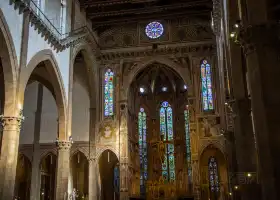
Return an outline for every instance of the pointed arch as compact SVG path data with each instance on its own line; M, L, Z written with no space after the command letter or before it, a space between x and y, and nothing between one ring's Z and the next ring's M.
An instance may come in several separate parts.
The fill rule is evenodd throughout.
M174 150L173 135L174 137L173 130L173 116L172 109L170 105L167 101L165 101L161 103L160 113L160 133L163 140L164 141L168 142L166 150L166 152L162 166L162 175L165 181L175 181L176 174L175 171L175 163Z
M59 67L53 54L51 50L50 49L47 49L40 51L31 59L26 68L23 69L20 75L19 92L19 104L23 105L24 101L24 95L27 84L34 70L38 67L40 63L44 63L45 64L45 68L48 72L44 78L49 81L52 85L54 90L55 98L57 105L58 112L59 116L59 136L58 134L59 139L64 140L68 140L69 135L68 137L66 130L66 94L62 78Z
M18 67L18 61L16 51L11 33L9 29L9 27L6 21L4 14L0 7L0 51L1 63L3 67L4 79L5 96L4 103L4 115L8 116L12 116L17 115L16 96L17 71Z
M213 97L212 84L212 77L211 66L206 59L203 59L201 62L200 68L201 78L201 94L203 111L210 111L214 109Z
M143 62L139 63L135 63L128 75L124 81L124 85L127 91L126 90L127 94L128 97L129 88L131 84L139 72L140 72L145 68L148 66L149 66L154 63L159 63L165 65L173 70L177 73L179 77L181 77L184 82L187 86L190 86L191 84L191 74L189 69L188 68L184 68L180 65L167 58L159 57L155 57L155 58L144 60Z

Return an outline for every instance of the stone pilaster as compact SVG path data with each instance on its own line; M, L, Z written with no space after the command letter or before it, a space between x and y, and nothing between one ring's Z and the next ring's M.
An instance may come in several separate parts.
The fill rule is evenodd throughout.
M128 166L129 168L128 163L129 159L128 158L128 127L127 123L128 117L128 111L127 102L125 99L124 101L120 101L120 200L127 200L128 198Z
M99 180L98 173L98 163L95 158L94 160L93 158L91 159L89 159L89 190L89 195L88 200L98 200L100 193L99 195L98 178Z
M279 59L279 52L280 42L279 40L280 24L263 24L249 27L242 31L242 35L240 35L240 41L243 47L246 58L251 96L251 102L253 114L255 135L256 133L259 161L259 172L262 190L262 195L263 199L275 200L280 198L280 193L279 189L280 185L279 181L280 177L280 163L279 161L280 147L279 143L280 121L279 115L280 111L280 95L275 91L280 91L279 77L280 77Z
M17 161L18 157L19 135L22 122L23 118L21 117L10 117L2 116L1 118L3 129L2 143L1 150L0 166L1 172L0 176L1 180L1 190L0 199L7 200L13 200L14 198L14 190L16 174Z
M56 200L64 200L68 198L68 182L70 171L70 150L72 143L71 141L57 141L58 155L57 163L56 184Z

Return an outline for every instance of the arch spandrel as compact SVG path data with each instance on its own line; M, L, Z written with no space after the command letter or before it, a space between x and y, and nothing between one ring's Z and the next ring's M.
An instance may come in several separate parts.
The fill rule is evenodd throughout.
M16 52L11 33L8 26L1 8L0 9L0 43L0 53L2 61L4 77L5 90L5 94L4 115L7 116L13 116L18 114L16 103L16 87L17 77L18 61Z

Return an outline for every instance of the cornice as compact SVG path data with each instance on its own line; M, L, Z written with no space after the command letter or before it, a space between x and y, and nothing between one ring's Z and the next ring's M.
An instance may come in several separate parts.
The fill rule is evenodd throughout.
M178 56L183 56L193 54L215 54L216 46L214 42L212 41L206 41L208 42L198 43L183 43L172 45L159 45L157 49L153 49L151 46L149 47L124 48L111 50L101 50L99 55L97 59L102 62L118 60L123 59L127 60L132 59L144 57L154 56L167 55L175 57Z

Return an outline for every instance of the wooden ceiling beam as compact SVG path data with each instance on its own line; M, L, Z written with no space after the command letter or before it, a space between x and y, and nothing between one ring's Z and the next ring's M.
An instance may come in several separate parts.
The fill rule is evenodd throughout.
M101 7L117 5L126 4L149 3L159 1L157 0L119 0L103 1L87 0L84 3L80 2L81 7L85 8L94 7Z
M192 1L190 2L171 5L161 6L154 6L149 8L133 9L124 10L116 11L100 12L88 13L87 16L91 19L102 17L107 17L120 16L130 14L144 14L160 12L164 11L177 9L194 7L197 6L201 6L205 5L210 7L212 6L209 2L209 0L202 0L198 1ZM89 10L86 12L90 12Z

